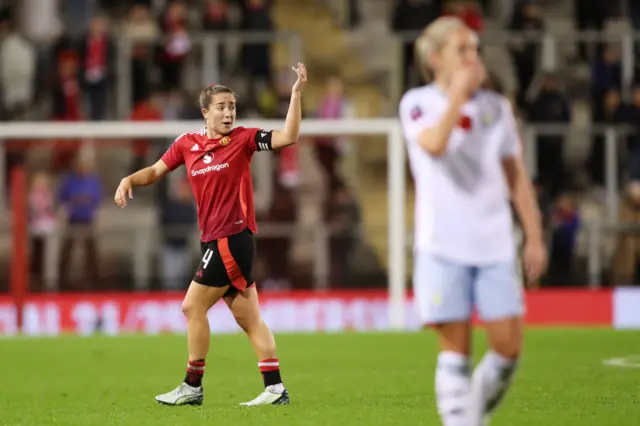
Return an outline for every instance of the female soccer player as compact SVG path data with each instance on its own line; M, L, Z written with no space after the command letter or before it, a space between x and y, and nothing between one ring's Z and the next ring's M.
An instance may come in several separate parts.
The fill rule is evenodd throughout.
M307 73L304 65L300 63L293 69L297 74L286 119L284 131L275 131L234 127L236 115L236 95L225 86L213 85L204 89L200 96L200 107L207 125L201 130L181 135L158 162L123 179L115 192L115 202L122 207L127 206L127 197L132 198L132 187L150 185L181 165L185 165L197 205L201 237L202 259L185 296L182 307L187 320L187 338L189 357L184 381L175 390L156 397L157 402L169 405L200 405L203 401L202 379L210 341L210 329L207 316L208 310L222 298L227 304L239 326L245 331L259 360L258 365L263 377L265 389L256 399L240 405L289 404L289 396L282 382L274 337L261 317L258 307L258 296L252 276L252 269L255 247L254 235L257 231L254 209L250 161L255 151L268 151L292 145L298 140L301 120L301 92L307 80Z
M433 83L408 91L400 102L400 113L416 187L414 289L418 312L423 322L434 327L439 336L440 352L438 356L435 382L438 410L445 426L478 426L486 423L508 387L520 353L522 337L523 292L519 277L509 198L514 204L526 234L523 258L527 278L534 281L546 268L546 254L542 239L540 215L521 156L520 140L510 105L504 97L496 93L479 89L486 75L478 51L478 36L456 18L444 17L435 21L425 29L416 42L416 56L425 75ZM470 376L471 318L474 307L485 324L490 349Z

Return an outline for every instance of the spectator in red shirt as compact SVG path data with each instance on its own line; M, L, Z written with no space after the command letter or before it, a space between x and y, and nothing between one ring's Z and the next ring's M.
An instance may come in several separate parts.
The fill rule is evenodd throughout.
M76 54L71 52L67 52L59 55L57 81L54 87L53 100L53 119L56 121L78 121L83 119L81 108L81 90L78 78L78 58ZM52 159L52 167L54 171L65 171L69 170L75 154L78 150L80 146L80 141L76 139L55 141Z
M187 10L185 6L182 2L173 2L168 7L164 15L162 27L165 37L165 41L159 52L159 60L162 71L162 83L166 89L174 89L181 85L184 60L191 49L191 40L187 30L188 23L187 16Z
M158 94L154 93L146 96L139 102L135 106L131 115L130 120L135 121L162 121L163 118L159 104L160 100ZM137 139L132 141L133 155L132 170L137 170L143 167L151 145L151 139Z

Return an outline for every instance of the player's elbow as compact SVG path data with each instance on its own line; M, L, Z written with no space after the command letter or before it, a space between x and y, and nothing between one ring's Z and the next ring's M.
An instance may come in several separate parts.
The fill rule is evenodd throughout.
M294 145L298 142L299 138L299 133L294 133L284 132L274 141L273 145L275 149L282 148Z
M293 135L291 135L286 137L285 140L285 146L288 146L293 145L297 143L299 139L299 135L297 134Z
M439 157L443 156L446 152L446 145L438 143L432 139L428 139L424 140L420 139L420 146L430 155L434 157Z

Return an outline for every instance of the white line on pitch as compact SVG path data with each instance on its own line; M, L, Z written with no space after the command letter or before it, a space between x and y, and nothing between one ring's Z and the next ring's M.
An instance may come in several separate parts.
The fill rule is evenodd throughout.
M607 359L603 361L603 364L607 366L612 366L622 368L631 368L640 369L640 355L633 355L624 357Z

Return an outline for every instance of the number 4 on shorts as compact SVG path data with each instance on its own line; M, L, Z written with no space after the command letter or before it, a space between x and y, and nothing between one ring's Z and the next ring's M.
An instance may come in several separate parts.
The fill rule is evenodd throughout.
M202 260L203 264L204 264L202 269L206 269L213 255L213 251L211 249L207 249L204 254Z

